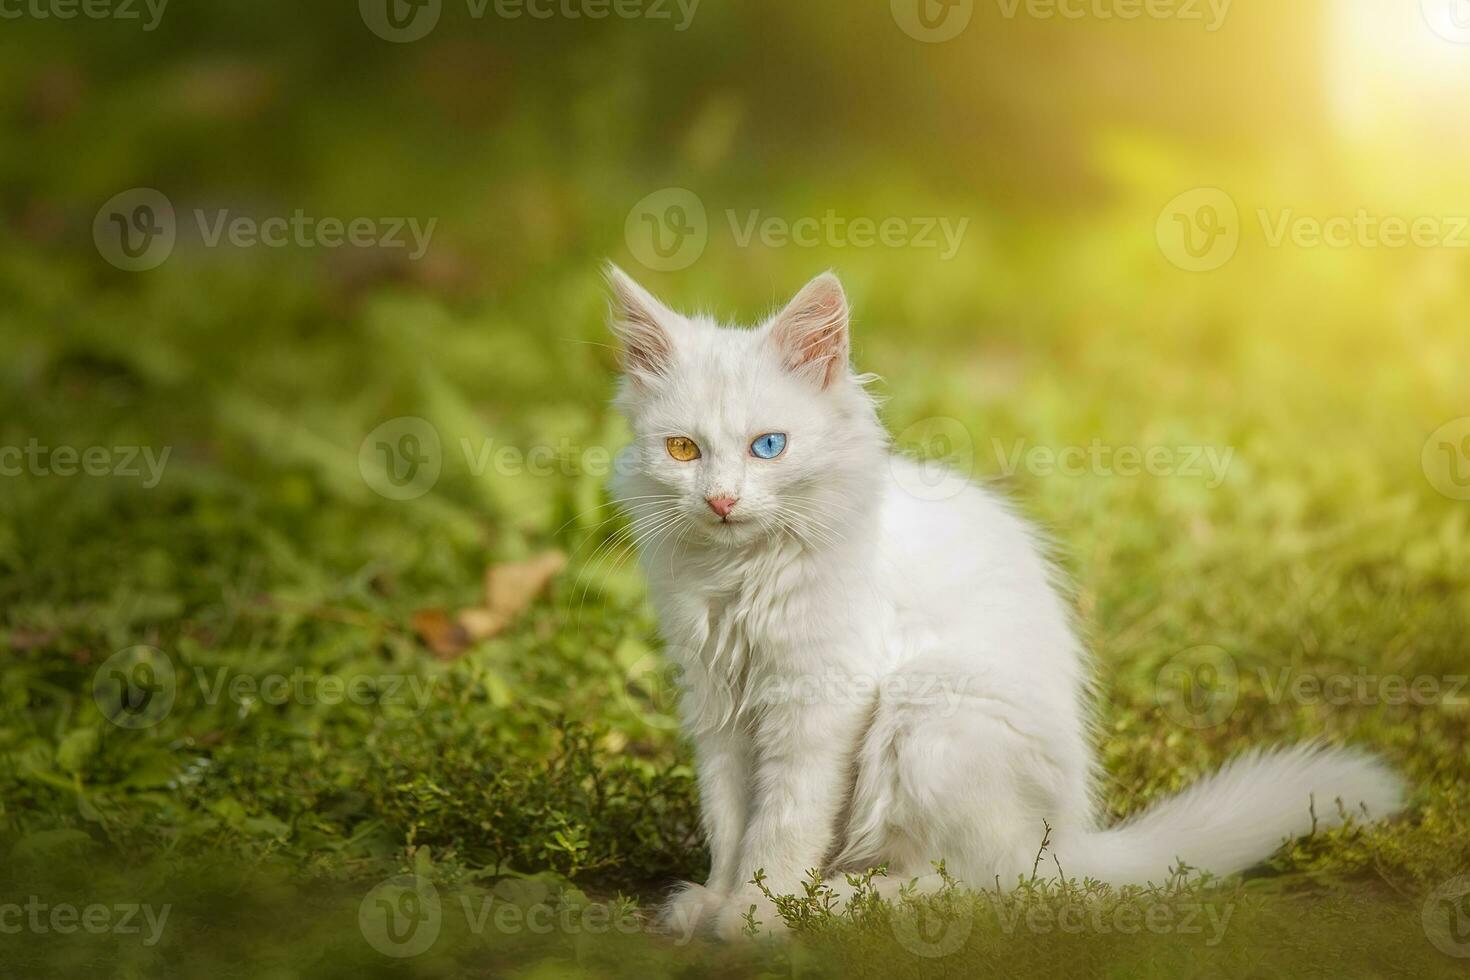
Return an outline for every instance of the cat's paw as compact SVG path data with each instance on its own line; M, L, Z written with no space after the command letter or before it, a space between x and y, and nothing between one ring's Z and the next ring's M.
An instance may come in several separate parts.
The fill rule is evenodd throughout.
M715 935L726 942L752 938L776 938L784 935L789 928L771 900L759 889L750 884L737 890L725 901L718 914L715 924ZM756 926L752 935L748 915L753 912Z
M659 930L672 936L681 944L689 941L702 929L710 929L724 903L721 894L690 881L679 885L670 899L659 912L657 921Z

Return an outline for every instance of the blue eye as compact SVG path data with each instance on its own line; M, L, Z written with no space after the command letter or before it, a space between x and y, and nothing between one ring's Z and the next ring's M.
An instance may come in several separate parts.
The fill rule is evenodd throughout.
M751 444L751 451L754 456L763 459L775 459L783 453L786 446L787 438L784 433L767 433L757 437Z

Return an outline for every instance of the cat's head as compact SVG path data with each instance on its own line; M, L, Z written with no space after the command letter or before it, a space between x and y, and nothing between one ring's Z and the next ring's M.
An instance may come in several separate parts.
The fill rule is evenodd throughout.
M849 363L849 308L841 283L829 272L810 282L785 308L754 329L727 328L704 316L686 316L672 311L616 267L608 269L614 300L611 325L620 345L623 378L616 404L631 424L635 439L622 456L613 490L649 541L662 537L713 546L744 546L765 538L786 536L812 547L851 538L854 522L865 521L877 493L886 439L864 385L868 378L854 374Z

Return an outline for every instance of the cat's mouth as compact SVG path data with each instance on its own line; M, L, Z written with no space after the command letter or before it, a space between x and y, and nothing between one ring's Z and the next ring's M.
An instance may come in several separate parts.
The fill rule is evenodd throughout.
M748 516L743 518L731 515L712 520L706 526L709 534L718 539L726 539L733 540L741 538L751 530L758 523Z

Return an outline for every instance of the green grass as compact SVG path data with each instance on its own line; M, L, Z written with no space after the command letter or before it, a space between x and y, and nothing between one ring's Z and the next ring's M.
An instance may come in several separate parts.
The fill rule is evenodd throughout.
M1468 865L1466 703L1323 703L1281 695L1281 674L1453 678L1464 671L1469 536L1464 505L1437 496L1418 467L1424 385L1353 370L1352 353L1267 323L1206 336L1118 327L1127 340L1094 330L1087 313L956 302L952 314L1000 323L968 334L859 314L859 358L886 374L893 428L937 414L959 420L974 442L973 468L1004 486L1056 539L1097 658L1109 809L1122 816L1183 785L1245 746L1313 737L1376 747L1409 777L1414 806L1402 820L1297 841L1245 884L1129 901L1232 909L1223 938L1014 927L985 905L963 951L934 961L908 953L886 911L795 914L801 938L775 949L733 950L560 926L551 937L473 931L457 903L514 876L536 876L546 900L653 903L672 880L705 873L687 754L674 738L666 696L641 669L657 642L629 561L588 559L608 539L598 478L570 459L551 476L471 474L457 450L460 438L518 445L615 446L618 427L604 408L611 374L599 337L599 286L593 269L570 272L552 288L567 308L554 331L497 329L488 310L449 312L392 291L334 318L302 290L278 292L222 269L194 269L210 295L231 294L253 307L249 339L234 343L234 299L181 309L175 281L110 281L76 292L10 257L5 442L172 448L164 479L10 477L0 507L4 639L0 814L12 854L6 893L172 899L175 925L156 949L127 944L118 968L345 974L371 964L409 970L526 968L541 960L630 974L644 968L762 970L1023 968L1084 974L1193 969L1208 975L1268 973L1297 954L1336 972L1448 974L1457 964L1428 945L1418 913L1424 897ZM555 546L574 556L570 571L508 631L447 662L431 655L409 625L418 609L475 605L484 566ZM1114 445L1216 445L1236 450L1223 484L1187 477L1003 475L991 442L1086 446L1095 437ZM367 948L354 923L356 903L383 878L416 869L443 890L446 931L425 957L392 961ZM380 421L407 413L432 420L445 447L443 477L430 495L400 503L373 494L358 471L357 446ZM107 722L91 694L95 671L114 652L138 643L164 651L178 672L174 707L155 727L130 731ZM1229 652L1241 676L1236 707L1209 728L1183 726L1158 671L1177 652L1204 644ZM364 704L236 702L220 679L296 675L307 687L323 676L372 679ZM0 937L11 954L66 967L103 956L103 938ZM860 312L904 298L856 275ZM83 342L44 330L47 316L100 325ZM101 324L122 316L139 332L109 343ZM1463 339L1419 336L1449 357ZM421 684L395 700L388 683ZM1038 906L1067 900L1040 888Z
M244 67L199 60L176 34L141 68L99 32L94 48L50 47L86 81L79 109L47 122L27 84L48 76L40 45L6 41L0 108L17 145L0 178L0 447L144 447L169 454L162 476L0 476L0 901L170 907L158 944L138 934L0 930L0 973L116 976L615 975L1455 976L1465 965L1430 942L1437 889L1470 870L1470 689L1446 699L1470 665L1470 504L1437 493L1420 460L1429 433L1470 411L1467 264L1452 252L1272 249L1250 235L1228 267L1194 276L1167 264L1153 237L1158 209L1183 187L1226 182L1243 208L1371 200L1372 175L1272 167L1248 154L1217 163L1124 124L1075 125L1065 146L1022 144L995 177L1036 191L1021 204L968 182L973 153L958 137L921 161L930 130L880 140L848 119L855 144L809 146L777 80L723 95L716 54L755 43L747 15L726 10L669 55L698 86L686 102L649 73L662 35L592 45L587 37L404 54L373 46L362 80L326 56L339 25L320 12L279 49L265 25L200 11L179 22L219 41L236 24ZM688 751L678 741L641 581L613 542L598 455L620 445L598 263L609 254L674 303L749 321L828 265L843 274L855 302L858 364L883 376L884 417L906 451L944 453L1009 495L1052 535L1096 663L1106 806L1115 818L1137 811L1250 746L1316 738L1374 748L1404 773L1414 795L1405 816L1294 841L1246 878L1119 895L1036 880L1014 894L831 909L819 890L788 903L790 942L731 946L652 935L646 916L672 882L706 874ZM184 209L243 198L272 213L440 215L430 260L418 267L343 253L182 249L160 269L133 276L103 264L88 239L92 213L121 187L159 185ZM676 276L642 271L622 239L635 200L672 184L697 187L719 227L726 207L789 215L971 215L974 225L953 262L920 250L743 248L718 231L701 261ZM569 569L506 631L448 658L434 655L412 626L416 612L477 606L485 567L553 550L570 555ZM1005 471L1018 439L1028 447L1209 447L1234 454L1218 486L1206 477ZM402 502L375 493L358 466L365 438L402 415L427 419L440 437L442 472L431 493ZM153 727L113 725L93 695L104 662L139 644L157 649L175 669L173 707ZM385 880L410 873L437 890L439 939L417 957L383 956L358 921ZM1192 726L1167 667L1182 654L1234 665L1239 682L1202 727ZM866 84L879 127L923 87L888 61ZM485 449L551 447L551 474L472 462ZM181 64L216 82L218 105L179 98ZM1288 684L1354 678L1349 697L1321 698ZM480 72L484 50L522 85L504 104L502 77ZM1437 696L1402 699L1392 678L1434 681ZM791 29L796 47L827 35L768 6ZM240 94L244 69L260 72L262 109ZM882 9L867 43L895 59ZM77 65L129 63L124 86ZM308 694L244 697L285 677ZM328 703L335 682L356 684L360 703ZM816 67L791 92L828 89ZM1057 169L1016 176L1036 156Z

